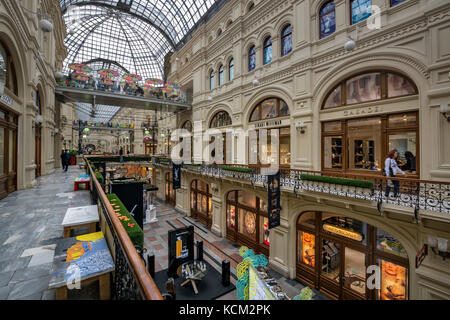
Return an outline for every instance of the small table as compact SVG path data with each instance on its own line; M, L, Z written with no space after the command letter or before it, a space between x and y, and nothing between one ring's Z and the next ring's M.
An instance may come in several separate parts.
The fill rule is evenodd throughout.
M86 188L86 190L89 190L90 177L82 176L78 176L80 177L75 178L74 185L74 191L78 191L79 187L80 184L84 184Z
M80 281L80 287L88 283L99 280L99 294L101 300L109 300L111 297L110 281L111 273L116 269L102 231L81 236L69 238L65 238L58 241L55 249L55 253L53 265L53 272L49 284L49 289L56 289L56 300L66 300L68 297L68 290L75 289L70 286L75 287L77 281Z
M79 228L83 228L88 227L90 233L94 233L96 230L96 224L99 220L98 209L97 205L91 205L93 206L88 206L72 208L68 208L65 215L62 225L64 229L64 238L70 237L71 230Z

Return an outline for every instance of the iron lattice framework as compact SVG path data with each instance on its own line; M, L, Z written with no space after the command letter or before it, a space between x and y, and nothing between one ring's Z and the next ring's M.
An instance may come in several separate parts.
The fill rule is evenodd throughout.
M76 62L88 64L95 71L105 68L112 68L119 71L121 77L124 73L135 73L140 75L144 78L164 78L164 62L168 53L177 49L189 38L192 31L203 19L205 20L222 6L227 0L96 0L92 1L80 0L60 0L61 11L67 28L74 32L68 32L65 42L68 49L68 55L64 63L64 73L69 73L68 65ZM107 122L111 120L120 108L108 106L91 106L77 103L78 117L83 120Z

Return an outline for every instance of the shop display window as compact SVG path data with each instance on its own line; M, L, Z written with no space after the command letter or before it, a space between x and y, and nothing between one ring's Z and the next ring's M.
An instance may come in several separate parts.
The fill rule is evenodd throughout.
M251 208L256 208L256 196L248 192L242 191L238 191L238 203L248 207Z
M311 267L315 267L315 236L312 234L305 232L299 232L299 239L300 245L299 243L300 252L299 256L300 262L306 265Z
M268 208L266 202L261 199L259 200L260 206L260 210L264 212L267 212Z
M267 217L262 217L264 218L260 219L261 223L261 227L260 232L262 236L261 238L261 242L265 245L270 246L270 234L269 225L269 221Z
M324 239L322 241L322 267L321 274L326 277L332 280L339 284L340 278L340 253L341 247L340 243L338 243Z
M380 300L406 300L408 295L408 286L407 269L404 267L387 260L382 259L378 259L378 264L381 270L381 287L378 291L378 296Z
M290 142L290 137L288 136L283 136L281 137L280 138L280 146L279 144L280 152L280 165L289 165L291 162Z
M415 113L408 113L406 114L401 114L389 115L388 120L388 127L392 129L396 129L406 127L416 126L418 124L417 121L417 114Z
M396 149L399 155L397 161L399 168L410 173L416 173L416 132L404 132L406 133L390 134L389 137L389 150Z
M366 285L365 287L366 278L365 253L346 247L345 250L345 258L344 281L344 286L348 289L352 290L361 295L365 295Z
M5 174L5 128L1 127L0 128L0 173L1 175Z
M376 238L376 244L377 244L376 248L381 251L386 252L407 258L407 254L405 249L399 241L388 233L380 229L377 229Z
M196 209L196 196L194 192L191 192L191 209Z
M239 223L238 232L254 241L256 241L256 214L252 212L243 209L239 209Z
M382 156L381 153L381 119L377 117L365 118L354 120L348 120L348 131L349 163L349 169L364 169L368 170L381 171Z
M342 140L343 142L342 136L332 136L328 137L324 137L324 168L331 169L342 169L343 165L343 151Z
M351 78L347 82L347 104L353 104L360 103L368 101L372 101L381 99L381 88L380 73L368 73Z
M236 207L232 205L228 205L227 208L227 226L230 228L235 229L236 227L235 221L236 211Z

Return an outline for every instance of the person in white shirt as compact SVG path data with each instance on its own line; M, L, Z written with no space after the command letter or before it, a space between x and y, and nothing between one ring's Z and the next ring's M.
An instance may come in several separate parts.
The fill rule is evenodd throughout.
M398 174L402 174L406 176L406 173L399 168L397 163L395 159L397 159L398 155L398 151L394 149L389 152L385 161L385 173L387 177L394 177ZM387 182L385 196L389 197L390 192L391 188L391 181L394 186L394 197L397 197L399 190L399 181L397 180L388 180Z

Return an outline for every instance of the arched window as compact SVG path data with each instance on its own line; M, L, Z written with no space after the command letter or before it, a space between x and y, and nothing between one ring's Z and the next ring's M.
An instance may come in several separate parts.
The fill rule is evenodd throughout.
M252 46L249 50L248 56L249 64L249 71L251 71L255 69L256 65L256 55L255 46Z
M370 0L351 0L351 24L354 24L364 20L371 16L371 9L372 1Z
M281 53L283 57L292 51L292 27L291 25L287 25L282 31L281 35L282 51Z
M322 6L319 12L320 30L320 38L323 38L328 36L335 32L336 23L335 20L335 6L334 1L329 1Z
M229 81L232 81L234 78L234 59L232 58L229 62Z
M272 41L270 36L265 39L263 47L265 48L263 49L264 55L264 64L267 64L271 62L272 60Z
M211 71L209 76L210 80L210 90L213 90L214 88L214 80L215 76L214 71Z
M232 124L232 120L229 114L225 111L219 111L212 119L210 123L210 128L216 128L228 126Z
M221 86L223 84L224 80L223 75L224 77L224 69L223 65L220 65L219 70L219 86Z
M407 0L392 0L390 1L391 3L391 7L395 6Z
M18 88L16 75L13 60L7 48L0 42L0 86L3 86L7 88L16 95L18 95Z
M256 106L252 113L250 117L250 122L263 120L280 117L288 116L290 115L288 106L283 100L275 98L267 99Z
M345 80L335 87L327 96L322 107L324 109L366 102L370 101L386 99L403 96L414 95L418 93L416 86L410 79L402 75L388 71L374 71L361 74Z
M208 183L204 182L200 180L194 180L191 184L191 216L201 222L210 227L212 223L212 199L211 188Z
M268 226L268 221L267 206L264 201L253 194L249 192L238 190L230 191L227 196L226 218L227 222L227 238L235 242L244 242L257 252L268 254L270 243L270 232Z

